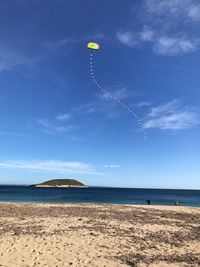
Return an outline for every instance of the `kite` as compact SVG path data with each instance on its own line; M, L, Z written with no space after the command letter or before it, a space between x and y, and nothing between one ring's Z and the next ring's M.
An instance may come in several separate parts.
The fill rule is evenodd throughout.
M87 44L87 48L93 50L99 50L100 49L100 45L96 43L90 42Z
M111 94L111 93L107 91L100 85L96 79L93 60L93 50L95 50L95 51L100 49L100 45L96 43L90 42L87 44L87 48L91 50L90 53L90 72L92 80L94 84L102 94L107 96L109 97L119 105L133 117L137 122L144 136L145 140L147 139L146 134L144 130L143 123L142 125L141 121L136 113L123 102L115 96Z

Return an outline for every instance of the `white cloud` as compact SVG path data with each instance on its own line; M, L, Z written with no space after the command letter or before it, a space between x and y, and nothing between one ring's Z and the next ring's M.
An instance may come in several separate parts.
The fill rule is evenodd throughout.
M72 113L76 113L74 114L79 115L89 114L94 112L97 111L97 106L98 106L96 102L91 102L84 104L77 107L73 108Z
M200 117L198 113L194 112L194 110L190 108L186 107L186 108L181 107L179 102L178 100L174 100L172 101L167 103L156 107L152 107L147 117L148 117L147 121L144 123L143 127L147 129L148 128L157 128L163 130L176 130L187 129L199 124L200 124Z
M199 41L198 39L190 40L186 38L175 38L164 36L165 37L158 38L155 42L153 47L154 51L158 54L170 56L185 54L193 52L197 50L198 49Z
M63 121L71 119L71 115L67 113L63 113L65 114L59 114L56 116L56 120Z
M149 43L155 53L165 56L177 56L194 52L200 49L200 34L199 30L200 22L200 1L194 0L143 0L139 14L139 17L134 14L134 18L138 24L140 28L136 31L130 27L117 32L116 36L119 42L128 47L136 48Z
M144 30L140 32L140 36L143 41L153 41L155 33L153 30L145 29Z
M130 47L134 47L137 46L139 42L138 39L137 35L133 32L127 31L119 31L121 32L117 32L117 39L123 44Z
M178 20L189 19L195 21L200 19L200 5L199 0L145 0L145 3L146 11L154 16L163 16L174 17L172 18Z
M121 166L117 164L105 164L104 167L107 168L120 168Z
M71 125L61 125L56 123L56 122L48 120L49 119L39 119L37 122L41 130L46 133L52 134L63 133L67 133L73 129L73 126Z
M188 15L191 19L196 20L200 20L200 4L193 4L195 5L191 5L188 11Z
M57 172L58 173L70 173L87 174L91 174L100 175L100 173L96 172L96 171L92 165L80 162L66 161L49 160L45 161L28 161L17 160L13 161L10 161L0 162L0 168L7 169L23 169L37 171Z
M114 101L110 98L109 94L112 94L114 96L118 99L120 100L124 99L128 97L133 97L137 95L137 93L133 91L129 90L125 87L117 86L112 86L108 89L107 90L107 94L106 93L104 94L98 94L99 98L103 98L103 99Z
M65 48L70 45L78 42L78 39L71 37L64 37L66 38L62 38L55 41L51 41L45 42L44 46L49 50L52 52L57 52L61 50L63 48Z
M150 106L153 104L150 102L141 102L137 104L137 107L141 108L144 107Z
M126 98L129 93L127 89L128 88L122 87L124 88L117 88L113 90L112 89L112 93L117 99L121 99Z
M144 26L142 30L137 32L129 30L127 31L122 31L122 30L117 32L116 36L119 42L123 44L124 45L131 47L136 47L140 45L142 41L143 42L151 42L153 41L155 36L155 32L150 28L145 25Z
M150 112L148 116L150 117L154 117L164 114L168 113L167 114L171 113L175 110L176 110L179 105L179 101L176 99L173 100L167 103L156 107L152 107Z
M47 118L40 118L31 122L30 123L30 127L33 127L42 132L47 134L58 135L66 135L70 138L74 140L81 140L84 134L82 130L81 137L79 137L81 131L79 130L86 126L90 131L94 128L94 120L100 126L97 127L102 127L103 123L107 120L117 118L123 114L123 108L115 101L107 95L103 95L97 91L97 92L94 96L94 100L85 104L71 108L68 113L58 113L54 116ZM116 98L121 100L126 98L133 97L137 94L133 91L127 89L127 88L119 86L112 86L108 92L116 97ZM95 116L97 112L99 114L96 116ZM90 119L93 118L95 120ZM77 134L78 136L74 136Z
M152 42L153 51L158 54L160 55L171 56L175 56L189 53L194 52L199 49L200 41L200 36L199 38L195 37L189 38L186 36L179 37L175 36L167 35L163 35L159 36L159 33L151 34L151 32L144 32L142 31L141 33L137 35L137 41L136 39L136 35L132 35L130 32L130 38L125 42L123 42L118 36L118 40L123 44L130 47L134 47L140 43L143 42ZM123 35L123 33L120 34Z
M108 95L109 94L111 94L117 98L117 99L122 100L126 99L129 100L137 95L137 92L130 90L125 87L121 87L120 85L115 85L117 86L110 86L110 88L105 90L107 90L108 94L102 94L103 93L97 91L96 95L94 100L90 102L80 106L76 107L71 110L72 115L75 119L81 116L91 116L95 113L98 113L98 117L101 121L102 115L107 119L109 119L118 118L123 112L123 110L118 103L114 100ZM97 119L96 117L95 120Z
M119 42L126 46L131 47L140 47L141 43L144 42L153 42L154 40L155 34L153 30L148 29L147 30L145 26L144 28L141 32L127 31L123 31L117 32L117 34L116 36Z
M15 69L17 67L23 66L27 66L29 67L33 65L39 61L40 59L36 57L29 57L20 52L13 49L3 48L5 47L0 47L0 72L3 71L11 71Z

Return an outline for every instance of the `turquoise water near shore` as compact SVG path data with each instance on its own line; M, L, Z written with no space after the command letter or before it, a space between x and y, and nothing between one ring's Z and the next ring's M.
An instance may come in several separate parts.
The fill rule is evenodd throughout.
M200 190L182 190L160 189L145 189L123 188L90 187L85 189L75 188L35 188L27 186L0 186L0 202L35 202L58 203L87 203L130 204L146 204L147 199L151 200L151 205L174 205L177 200L181 206L189 206L200 207Z

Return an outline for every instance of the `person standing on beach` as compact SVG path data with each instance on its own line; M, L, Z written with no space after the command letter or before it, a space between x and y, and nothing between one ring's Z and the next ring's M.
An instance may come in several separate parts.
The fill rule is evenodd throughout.
M146 201L148 206L149 204L150 206L151 202L148 198Z

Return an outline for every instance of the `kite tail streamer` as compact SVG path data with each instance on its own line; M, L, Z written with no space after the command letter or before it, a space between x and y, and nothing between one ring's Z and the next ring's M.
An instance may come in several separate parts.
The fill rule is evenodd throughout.
M90 56L90 71L91 77L95 86L99 89L102 94L104 94L112 99L112 100L121 105L121 107L131 115L137 122L144 136L145 140L147 139L146 133L145 133L143 125L140 120L136 113L131 109L128 106L115 96L110 93L103 88L97 81L95 75L95 73L93 65L93 54L91 51Z

